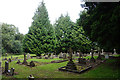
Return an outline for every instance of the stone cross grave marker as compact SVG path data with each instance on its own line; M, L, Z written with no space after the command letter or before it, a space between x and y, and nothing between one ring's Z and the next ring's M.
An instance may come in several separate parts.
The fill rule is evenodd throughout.
M24 60L22 64L23 64L27 65L26 56L25 52L24 55Z

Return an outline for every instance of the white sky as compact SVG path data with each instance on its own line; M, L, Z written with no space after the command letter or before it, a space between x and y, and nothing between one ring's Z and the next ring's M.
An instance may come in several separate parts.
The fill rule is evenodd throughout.
M35 12L38 6L42 0L0 0L0 22L5 23L12 24L19 28L20 33L26 34L28 32L30 25L31 27L32 17L34 16L34 12ZM49 16L49 18L52 24L56 21L55 20L59 18L61 14L65 14L64 15L68 13L71 18L71 19L74 23L79 17L79 12L83 10L80 5L82 2L79 1L81 0L44 0Z

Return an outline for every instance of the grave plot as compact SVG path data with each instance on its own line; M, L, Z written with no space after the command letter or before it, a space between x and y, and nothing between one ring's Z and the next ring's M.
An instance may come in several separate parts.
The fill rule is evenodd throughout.
M87 59L83 58L82 53L79 52L79 56L78 61L79 62L75 63L74 62L72 59L72 52L71 47L69 51L70 51L70 58L66 66L64 66L57 69L61 71L66 71L75 73L79 73L79 74L84 72L90 70L90 69L95 67L101 63L102 63L106 60L97 59L95 60L93 56L95 55L93 55L94 53L93 49L91 49L91 59ZM100 57L100 51L98 57L99 59Z

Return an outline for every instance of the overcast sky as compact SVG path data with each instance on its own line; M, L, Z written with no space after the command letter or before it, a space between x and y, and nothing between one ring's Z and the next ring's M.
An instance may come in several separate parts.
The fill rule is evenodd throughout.
M30 25L31 27L32 17L34 16L34 12L35 12L38 6L42 0L0 0L0 22L5 23L12 24L19 28L20 33L26 34L28 32ZM79 0L44 0L49 16L49 18L51 22L52 25L60 16L62 14L64 15L68 13L71 18L71 19L74 23L79 17L79 12L83 10L80 5L82 2Z

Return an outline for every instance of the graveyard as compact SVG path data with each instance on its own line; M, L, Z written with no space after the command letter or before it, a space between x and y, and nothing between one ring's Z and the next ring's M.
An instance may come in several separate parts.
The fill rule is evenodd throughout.
M94 56L89 54L86 56L75 56L73 53L72 60L73 62L76 66L77 70L81 71L78 69L82 68L82 69L86 68L86 71L80 73L78 72L69 71L61 70L59 69L62 68L64 66L66 66L70 60L67 58L68 54L67 56L66 54L66 58L62 58L64 57L60 55L56 56L54 55L48 58L44 58L47 56L40 58L36 57L35 58L35 54L31 54L27 55L28 54L24 55L25 54L21 55L13 55L3 56L2 58L2 62L1 66L2 70L2 78L5 79L14 79L25 78L27 79L29 75L35 76L33 77L36 78L69 78L115 78L115 79L119 78L120 75L119 74L120 69L119 68L120 64L119 59L120 61L120 55L118 54L112 55L112 57L109 56L109 58L101 58L102 62L97 62L98 54L94 54ZM87 63L92 63L89 65L91 66L93 66L88 69L84 66L81 67L81 65L85 64L80 62L79 59L83 58L85 59L83 60L88 60L92 59L92 57L94 58L96 62L92 62L94 63L89 62ZM6 71L5 69L6 67L6 62L8 62L7 67L8 65L8 70ZM30 66L31 61L32 62L34 62L35 66ZM11 72L14 67L14 72L12 76L11 73ZM76 65L79 63L79 66ZM19 62L19 63L16 62L20 61ZM6 72L8 72L7 73L3 73ZM72 70L71 67L70 69ZM10 69L10 72L7 71L9 71ZM33 55L34 57L32 57ZM88 62L86 61L86 63Z
M0 22L0 79L5 80L50 80L48 79L55 80L59 79L72 80L79 80L83 79L92 80L107 80L120 80L120 41L119 37L120 31L119 23L120 15L120 7L119 3L110 3L96 2L89 2L84 1L76 2L77 0L61 1L61 5L57 0L57 3L54 1L49 2L48 0L36 0L41 2L34 4L33 0L27 1L18 0L21 2L10 0L11 2L6 1L2 6L6 8L0 12L9 11L2 14L6 15L2 17L8 21L13 21L12 23L4 21ZM58 5L61 8L60 11L64 9L72 10L70 12L64 11L67 13L61 13L57 8ZM53 7L51 11L47 10L49 4L53 3L54 2L56 3L49 6ZM53 22L51 15L47 13L50 12L52 16L56 16ZM14 14L11 17L7 16L7 14ZM29 6L28 5L29 3L31 7L28 11ZM7 2L8 2L8 7L5 6ZM72 12L77 14L75 19L75 14L71 13ZM14 11L10 10L15 7ZM25 33L21 33L21 31L25 31ZM71 4L68 2L73 1ZM78 12L74 11L78 9ZM21 12L24 8L26 9ZM9 9L12 5L13 7ZM76 6L78 8L73 8ZM58 12L54 12L55 10ZM56 13L60 13L59 15ZM10 18L10 20L6 19ZM1 18L1 13L0 16Z

